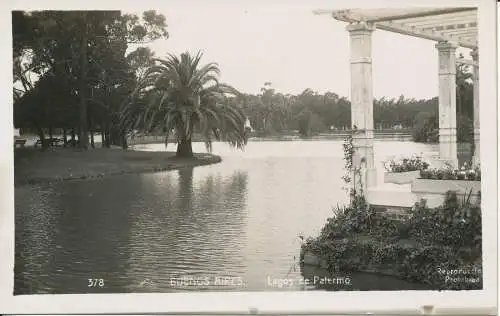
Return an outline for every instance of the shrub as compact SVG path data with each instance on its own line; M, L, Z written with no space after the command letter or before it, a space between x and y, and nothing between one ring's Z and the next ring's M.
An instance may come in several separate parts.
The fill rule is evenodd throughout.
M428 112L422 112L416 115L413 128L414 128L412 135L413 141L417 142L432 143L438 142L439 138L438 133L438 120L436 114Z
M411 212L410 227L410 235L424 244L433 244L446 245L453 248L468 247L481 248L482 240L481 211L479 202L475 203L471 203L470 198L470 194L459 201L455 192L448 192L443 205L437 208L428 208L425 203L418 203Z

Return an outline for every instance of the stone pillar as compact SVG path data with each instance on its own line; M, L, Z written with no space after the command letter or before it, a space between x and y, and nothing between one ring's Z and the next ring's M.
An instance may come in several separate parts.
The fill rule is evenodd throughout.
M347 26L350 36L350 50L351 54L350 59L351 83L351 115L352 129L356 128L357 132L353 136L353 141L356 152L353 163L354 167L362 167L362 177L363 185L365 190L376 185L376 168L374 160L374 151L373 147L374 139L373 100L372 65L372 34L375 28L372 24L361 22L351 24Z
M473 68L473 104L474 108L473 113L474 142L473 164L475 165L480 163L480 112L479 105L480 107L479 96L479 64L478 58L479 56L477 48L471 52L471 56L475 64Z
M458 166L457 145L457 137L456 92L456 51L457 45L449 42L440 42L435 46L438 50L439 62L439 134L440 160L447 162L456 167Z

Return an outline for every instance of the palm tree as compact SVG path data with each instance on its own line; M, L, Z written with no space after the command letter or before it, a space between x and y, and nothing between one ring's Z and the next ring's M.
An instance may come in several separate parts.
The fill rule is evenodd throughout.
M245 124L246 118L240 107L230 105L229 98L239 98L240 94L237 90L227 85L220 83L218 79L220 72L217 63L210 63L200 67L202 55L199 51L194 57L186 52L178 57L170 54L167 59L155 59L156 64L150 67L134 92L132 100L136 100L126 107L123 116L123 121L130 125L132 116L134 119L133 128L143 125L142 129L148 132L161 130L165 135L167 144L170 133L174 132L177 139L177 157L192 157L192 138L194 133L198 133L202 136L208 151L212 151L212 139L225 141L240 149L246 144L247 138L245 131ZM142 106L133 105L135 101L143 99ZM148 100L144 101L146 95Z

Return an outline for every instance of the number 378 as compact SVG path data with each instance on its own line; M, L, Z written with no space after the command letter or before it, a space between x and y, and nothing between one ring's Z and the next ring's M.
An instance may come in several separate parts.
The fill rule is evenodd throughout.
M88 287L104 287L104 279L88 279Z

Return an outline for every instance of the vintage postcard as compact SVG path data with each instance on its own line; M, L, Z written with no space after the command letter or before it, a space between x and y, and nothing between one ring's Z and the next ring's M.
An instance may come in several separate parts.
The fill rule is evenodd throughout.
M152 2L22 3L4 10L4 79L6 88L3 102L1 242L1 313L127 313L168 312L297 313L422 311L422 306L435 306L429 313L445 308L481 308L495 311L497 292L497 94L496 2L492 1L407 1L390 4L379 1L171 1Z

